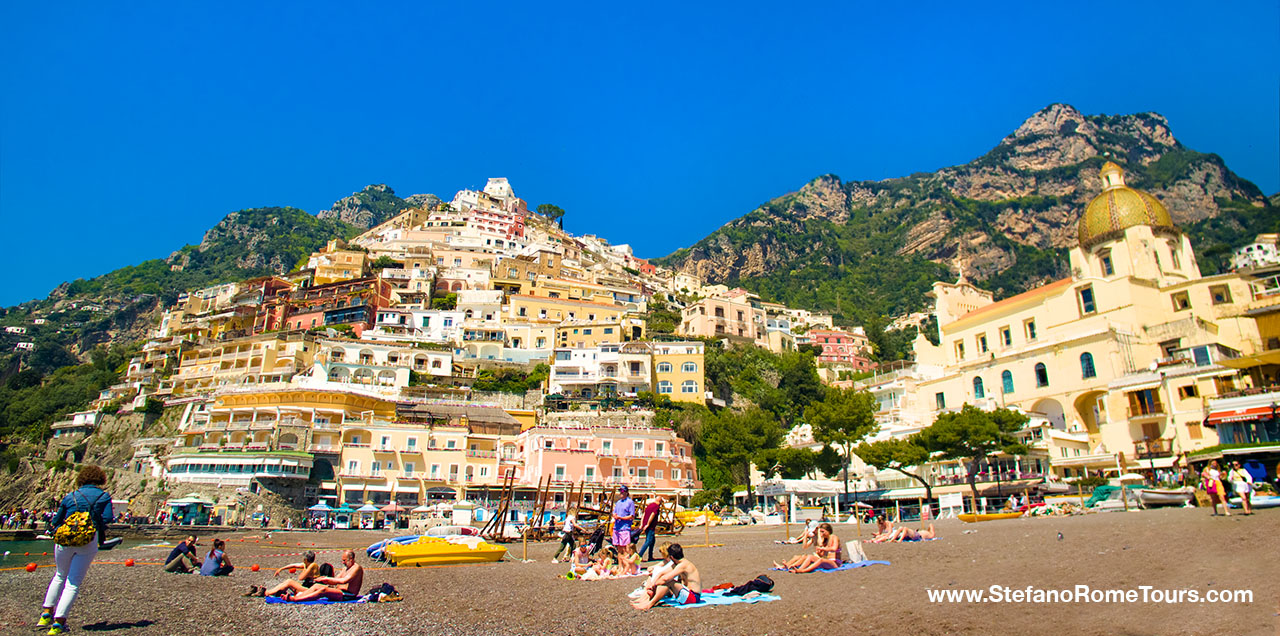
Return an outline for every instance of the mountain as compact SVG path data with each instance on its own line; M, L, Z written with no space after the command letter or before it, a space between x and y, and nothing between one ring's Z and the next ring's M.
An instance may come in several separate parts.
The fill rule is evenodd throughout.
M387 221L406 209L417 207L432 207L442 201L434 194L416 194L404 199L397 196L392 188L384 184L368 185L362 190L335 202L330 209L321 211L316 215L321 219L335 219L347 224L363 229L368 229Z
M360 230L337 219L322 219L292 207L271 207L240 210L229 214L205 233L199 245L185 245L165 259L150 259L88 280L80 279L57 286L45 299L5 309L2 322L6 325L30 325L30 318L44 317L48 324L37 332L48 336L36 339L37 351L54 351L58 347L80 358L95 345L133 342L144 338L161 308L172 305L180 293L213 284L290 271L301 260L333 238L351 238Z
M654 262L716 282L741 286L788 305L831 310L845 323L878 323L884 317L922 308L931 282L955 277L955 263L962 263L967 276L1004 297L1067 274L1066 250L1075 242L1076 223L1088 202L1102 189L1097 170L1109 159L1125 167L1127 184L1157 196L1192 240L1206 274L1222 268L1232 249L1259 232L1280 230L1280 209L1253 184L1230 171L1220 157L1188 149L1175 139L1165 118L1155 113L1086 116L1067 104L1054 104L1033 115L988 153L964 165L882 181L844 181L833 175L823 175L727 224L700 241Z

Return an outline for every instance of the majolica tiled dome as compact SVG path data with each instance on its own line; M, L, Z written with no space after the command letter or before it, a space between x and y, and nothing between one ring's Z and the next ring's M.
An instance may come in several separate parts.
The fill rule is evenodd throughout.
M1145 225L1165 230L1177 231L1165 206L1151 194L1125 186L1122 167L1108 160L1099 171L1105 187L1088 205L1078 225L1078 237L1081 247L1085 248L1114 236L1130 227Z

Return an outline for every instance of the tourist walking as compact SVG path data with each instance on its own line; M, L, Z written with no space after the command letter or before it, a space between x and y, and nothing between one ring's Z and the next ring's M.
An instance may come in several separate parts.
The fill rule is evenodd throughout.
M637 553L642 556L647 550L648 554L647 561L655 560L653 553L656 542L656 532L659 516L664 500L661 495L657 495L647 503L644 509L639 531L643 533L644 540Z
M47 589L38 626L50 628L48 632L50 636L64 633L67 629L67 616L85 576L98 551L100 543L105 540L106 525L112 516L111 504L112 498L102 488L108 480L105 473L99 466L89 465L82 468L77 477L77 489L64 497L51 523L54 528L56 572Z
M1225 491L1222 481L1222 475L1217 460L1212 460L1202 473L1202 481L1212 507L1212 516L1217 516L1217 505L1221 502L1225 516L1230 516L1229 508Z
M1240 497L1243 514L1248 515L1252 515L1252 507L1251 496L1253 489L1253 479L1251 474L1241 466L1240 461L1232 461L1232 469L1228 474L1228 479L1233 485L1235 493Z

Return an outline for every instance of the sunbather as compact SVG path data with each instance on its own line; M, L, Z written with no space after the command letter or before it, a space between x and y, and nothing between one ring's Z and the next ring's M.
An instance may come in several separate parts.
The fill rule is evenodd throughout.
M827 523L823 523L818 526L817 537L817 543L814 554L808 555L804 561L788 569L792 572L799 573L807 573L819 568L830 569L840 568L842 547L840 539L834 535L831 525Z
M583 576L590 569L592 564L591 555L591 548L589 543L583 541L574 551L571 557L571 572L576 576Z
M869 541L873 543L879 543L888 541L892 539L895 533L894 524L885 517L881 516L877 521L877 531Z
M895 534L894 542L912 542L933 539L937 537L934 525L931 523L927 529L916 531L904 526L900 528Z
M252 585L247 596L274 596L288 594L299 594L314 585L316 578L320 576L320 567L315 562L315 552L308 551L303 554L303 563L292 563L281 567L274 571L274 576L279 576L281 572L287 569L299 569L296 580L287 580L276 586L269 589L265 586Z
M315 580L315 584L303 592L291 596L286 594L285 599L297 602L309 601L324 598L334 601L353 600L359 597L364 572L362 567L355 562L355 553L351 550L345 550L342 556L342 562L345 568L341 574L335 577L318 576Z
M640 610L648 610L668 596L672 596L678 604L692 605L700 601L701 580L699 571L694 564L684 558L682 547L678 544L673 544L668 547L667 554L674 566L671 570L657 577L652 586L646 586L646 595L631 601L632 606Z

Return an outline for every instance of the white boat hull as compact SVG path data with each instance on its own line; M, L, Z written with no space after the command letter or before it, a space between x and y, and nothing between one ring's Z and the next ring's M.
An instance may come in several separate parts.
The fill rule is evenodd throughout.
M1142 489L1138 491L1139 498L1144 506L1181 505L1185 505L1194 499L1194 489L1187 487L1179 489Z

